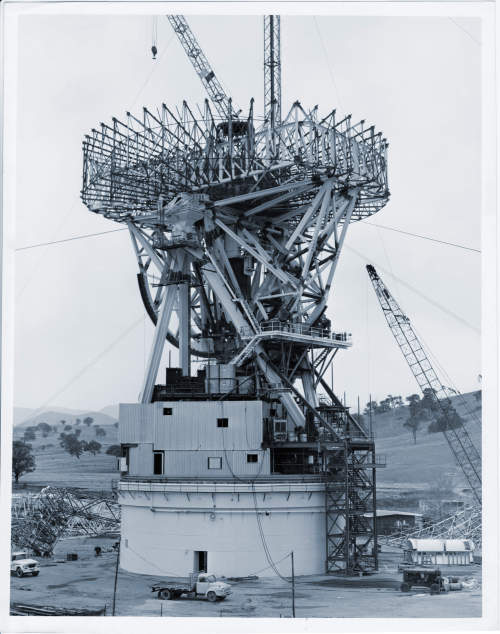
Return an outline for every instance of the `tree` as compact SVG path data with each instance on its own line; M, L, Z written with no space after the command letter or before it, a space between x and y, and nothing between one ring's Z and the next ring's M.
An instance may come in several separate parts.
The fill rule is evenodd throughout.
M111 455L117 457L121 457L122 455L121 445L112 445L107 448L106 453L107 455Z
M31 426L26 428L23 435L24 441L29 441L36 440L36 427Z
M80 418L76 418L76 425L80 425L82 421L81 420Z
M84 425L85 423L88 427L93 424L94 420L92 417L86 417L83 419Z
M387 399L382 400L377 407L376 412L376 414L389 412L391 409L391 402L389 398L385 398Z
M81 434L82 430L80 429L76 429L74 433L76 437L79 437Z
M103 428L99 427L95 427L95 433L96 437L104 437L106 436L106 432Z
M398 408L403 406L403 400L401 396L397 396L393 397L393 404L395 408Z
M102 445L98 442L94 440L91 441L85 444L85 451L86 451L95 455L100 452Z
M378 405L376 401L369 401L366 405L365 409L363 413L366 416L370 416L370 410L372 414L376 412Z
M18 483L20 477L24 474L35 471L36 465L32 450L32 445L20 440L13 441L12 470L16 483Z
M417 433L421 424L422 420L419 414L415 416L411 416L407 419L403 425L404 426L411 430L413 436L414 444L417 444Z
M429 424L428 429L428 433L436 433L458 428L463 425L463 421L454 408L450 404L442 414Z
M439 411L440 407L437 402L436 397L436 390L429 388L425 388L423 391L423 397L420 404L422 409L427 410L428 414L431 415Z
M43 438L46 438L52 430L51 426L44 422L40 422L39 424L38 422L37 428L42 434Z
M61 433L59 438L60 440L60 446L69 454L74 456L79 459L82 454L85 450L86 443L84 441L80 441L75 434L69 434Z
M65 420L61 420L59 421L62 426L64 427L66 425L66 421Z
M70 431L72 430L72 426L70 425L65 425L64 429L65 433L66 431Z

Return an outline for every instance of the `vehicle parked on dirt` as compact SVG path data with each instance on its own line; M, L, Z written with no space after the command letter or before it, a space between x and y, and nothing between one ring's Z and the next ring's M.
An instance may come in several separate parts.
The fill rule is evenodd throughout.
M447 579L443 577L440 570L435 568L415 567L408 568L403 571L403 581L401 584L400 588L402 592L409 592L412 587L422 587L429 588L431 596L433 595L449 591L449 584Z
M230 584L218 581L215 575L210 573L200 572L202 573L191 573L189 577L189 581L185 583L169 582L160 582L152 586L152 592L157 592L158 598L162 599L171 600L183 597L194 599L205 599L211 602L214 602L223 600L232 593Z
M33 559L29 558L25 551L11 552L11 565L10 570L20 578L30 574L33 576L38 576L39 572L39 562Z

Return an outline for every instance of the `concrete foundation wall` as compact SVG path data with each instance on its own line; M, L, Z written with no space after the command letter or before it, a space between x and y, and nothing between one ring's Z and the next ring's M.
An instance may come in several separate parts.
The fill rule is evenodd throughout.
M195 551L207 551L208 570L218 575L243 576L256 573L260 576L275 576L264 551L263 539L275 563L294 550L295 570L298 575L323 573L325 569L325 532L324 491L322 483L314 483L246 484L205 484L145 483L121 482L119 498L122 508L122 533L121 566L127 570L138 573L178 576L187 576L195 567ZM276 565L283 575L290 575L290 558Z

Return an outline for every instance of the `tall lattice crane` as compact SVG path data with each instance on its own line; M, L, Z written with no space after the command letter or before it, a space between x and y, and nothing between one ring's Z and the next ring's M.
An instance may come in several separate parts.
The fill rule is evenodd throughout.
M212 67L208 61L186 20L183 15L166 15L171 25L208 94L219 116L223 120L228 119L230 113L232 118L237 118L239 113L233 107L231 100L225 92ZM275 128L281 124L281 67L280 44L280 15L265 15L264 20L264 118L269 124L271 132L274 135Z
M465 421L463 417L457 422L457 411L465 404L459 395L458 402L453 405L447 389L440 381L408 318L381 279L372 265L367 265L367 270L387 322L405 358L422 391L428 388L440 410L441 414L442 431L458 464L466 479L477 502L481 504L482 487L481 478L481 457L465 426Z
M198 43L184 16L180 15L166 15L170 23L208 94L219 116L222 120L226 120L229 116L235 118L239 115L233 108L230 98L226 94L214 71Z

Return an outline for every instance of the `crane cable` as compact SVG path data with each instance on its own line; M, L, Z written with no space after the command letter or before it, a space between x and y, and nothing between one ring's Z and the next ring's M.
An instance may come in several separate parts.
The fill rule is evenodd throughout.
M157 45L157 32L158 18L157 16L153 16L152 21L152 42L151 51L153 56L153 60L156 60L157 52L158 52Z

